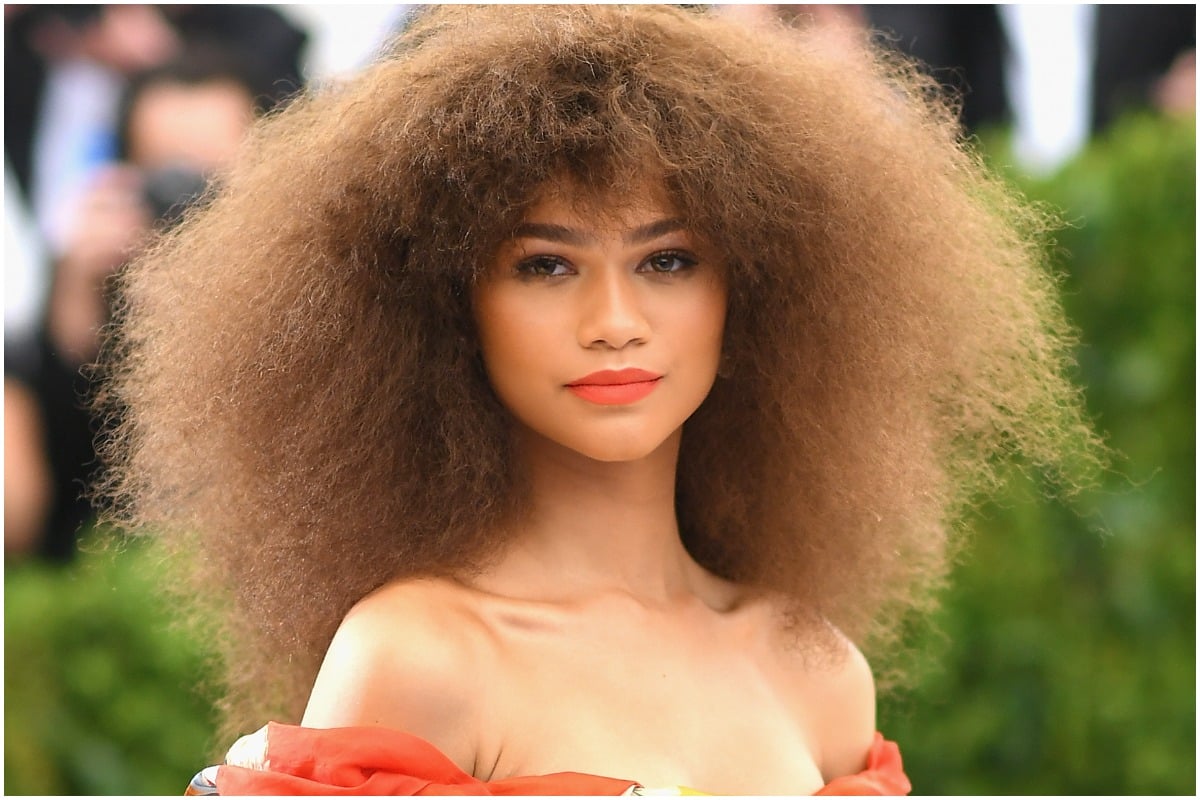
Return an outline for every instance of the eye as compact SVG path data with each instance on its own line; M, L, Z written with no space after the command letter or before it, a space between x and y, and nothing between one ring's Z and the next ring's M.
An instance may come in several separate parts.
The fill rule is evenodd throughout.
M516 270L519 275L530 277L555 277L572 274L573 270L568 262L563 258L556 256L539 255L524 259L516 265Z
M698 259L691 254L680 251L661 251L653 254L646 259L638 270L656 273L669 274L687 271L698 264Z

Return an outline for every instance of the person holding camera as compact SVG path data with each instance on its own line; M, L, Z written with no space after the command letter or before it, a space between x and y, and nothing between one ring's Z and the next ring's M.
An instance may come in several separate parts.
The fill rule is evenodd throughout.
M98 170L79 203L61 255L56 260L43 322L29 340L6 342L6 414L5 551L10 558L34 553L57 563L72 559L79 531L94 515L84 488L96 466L93 440L97 432L85 402L95 389L85 367L99 355L102 331L110 316L109 281L137 251L155 227L173 224L202 193L210 180L229 161L258 110L256 99L264 96L255 72L228 52L198 49L133 77L120 104L118 137L121 160Z

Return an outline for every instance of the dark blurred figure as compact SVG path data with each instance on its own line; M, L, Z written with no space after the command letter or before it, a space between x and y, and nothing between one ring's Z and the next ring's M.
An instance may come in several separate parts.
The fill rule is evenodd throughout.
M262 5L47 4L43 5L5 5L5 158L53 253L60 251L79 188L95 168L115 158L116 104L131 74L163 63L186 49L213 47L238 56L246 65L246 74L262 104L273 105L302 87L302 63L309 36L276 10Z
M260 108L270 108L296 93L305 83L303 64L309 41L308 32L298 27L273 8L263 5L194 4L190 5L159 5L170 24L189 49L218 49L236 56L241 62L245 79L256 87L256 101Z
M5 5L5 128L6 204L27 208L28 214L6 214L6 220L28 216L41 258L26 259L33 285L49 285L49 291L18 316L41 323L5 326L5 542L8 555L36 552L55 561L73 556L77 532L93 511L83 496L84 484L94 468L91 421L81 405L91 386L80 370L96 356L98 328L109 318L105 282L139 246L155 219L173 219L235 147L253 113L267 110L304 87L302 66L310 35L274 8L262 5Z
M180 39L157 8L150 5L45 5L5 5L4 140L5 158L52 254L60 249L78 191L92 170L115 157L115 108L127 75L165 61L180 50Z
M1172 5L1101 5L1096 6L1094 66L1093 70L1091 128L1093 133L1101 132L1123 113L1133 109L1155 108L1167 112L1195 110L1196 8L1194 4Z
M123 160L101 169L91 182L55 267L44 321L30 341L5 341L5 550L10 557L33 553L54 561L68 561L75 554L78 531L94 514L84 490L96 467L93 443L96 430L84 403L93 390L84 368L99 353L101 328L110 318L109 278L141 247L153 225L171 225L234 155L259 106L258 78L238 55L205 48L187 52L177 60L132 76L119 107L118 143Z
M985 127L1004 125L1011 122L1012 116L1005 80L1005 62L1009 55L1009 43L996 5L862 5L869 26L880 33L880 40L926 64L931 75L943 85L950 88L962 98L962 122L967 132L976 132Z

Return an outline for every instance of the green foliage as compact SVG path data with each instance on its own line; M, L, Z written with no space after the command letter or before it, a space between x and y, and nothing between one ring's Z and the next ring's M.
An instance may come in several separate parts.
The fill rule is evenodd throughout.
M1062 210L1073 224L1059 236L1069 314L1081 329L1080 370L1090 409L1117 456L1104 485L1071 509L1045 499L1037 481L1018 476L1007 495L985 509L936 622L940 635L920 627L911 638L922 659L914 690L882 699L879 728L900 743L918 794L1195 794L1195 125L1134 117L1094 144L1062 173L1044 181L1011 176L1029 195ZM26 564L5 567L5 790L10 794L177 794L214 749L212 704L194 690L205 678L199 644L172 625L153 582L162 569L137 547L87 555L68 569Z
M1082 333L1077 357L1089 410L1114 453L1112 468L1098 491L1088 493L1070 510L1048 499L1037 481L1018 476L1006 495L985 509L936 622L942 635L914 633L913 646L926 653L916 689L881 703L880 727L900 742L918 794L1194 794L1196 789L1195 660L1195 123L1140 116L1128 118L1054 177L1039 180L1012 173L1009 177L1032 198L1061 211L1071 225L1057 237L1068 313Z
M180 795L211 749L214 718L211 704L196 691L204 676L200 644L173 626L153 579L159 568L140 547L120 551L87 553L68 568L31 563L5 567L4 789L7 794Z

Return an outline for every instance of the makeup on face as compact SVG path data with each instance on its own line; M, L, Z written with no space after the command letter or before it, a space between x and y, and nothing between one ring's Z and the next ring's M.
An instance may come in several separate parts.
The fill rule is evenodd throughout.
M711 390L720 354L726 302L723 274L675 208L650 186L633 200L624 196L610 205L581 207L559 188L534 205L498 251L473 290L473 304L483 361L493 390L526 435L536 435L596 461L628 461L644 458L674 436Z
M649 395L657 386L663 376L648 371L634 368L617 370L601 370L571 382L566 385L571 392L580 398L599 405L624 405L634 403Z

